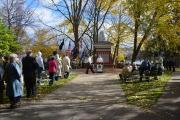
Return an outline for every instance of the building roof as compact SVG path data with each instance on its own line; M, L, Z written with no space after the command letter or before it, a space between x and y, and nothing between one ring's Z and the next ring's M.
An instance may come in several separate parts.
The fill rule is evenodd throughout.
M97 45L112 45L114 44L108 41L97 41L99 42L94 44Z

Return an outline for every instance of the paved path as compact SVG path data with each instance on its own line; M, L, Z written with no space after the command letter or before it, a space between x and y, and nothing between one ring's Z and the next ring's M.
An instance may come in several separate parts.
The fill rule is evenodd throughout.
M141 111L133 107L129 107L125 104L125 100L123 96L123 93L120 88L117 78L118 78L117 74L112 73L92 74L81 74L75 79L68 84L49 95L44 98L38 102L32 103L25 105L20 108L13 110L9 110L5 109L0 111L0 120L127 120L134 117L139 113L141 113Z
M4 109L0 110L0 120L60 120L180 120L180 73L176 73L172 79L169 84L169 88L167 90L167 94L164 94L157 104L153 106L152 111L145 112L133 106L126 105L125 100L123 96L123 93L120 88L117 78L118 78L117 74L113 73L116 71L111 71L111 73L94 74L85 75L87 74L81 74L75 79L63 87L50 94L41 100L37 102L32 102L22 106L22 107L14 110L10 110Z

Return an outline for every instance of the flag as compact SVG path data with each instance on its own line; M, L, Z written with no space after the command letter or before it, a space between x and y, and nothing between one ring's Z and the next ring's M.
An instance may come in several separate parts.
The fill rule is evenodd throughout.
M59 50L63 50L62 49L64 45L64 38L63 41L59 46Z
M71 55L71 42L69 40L68 50L67 48L66 53L69 53L67 54Z
M68 49L71 50L71 42L69 41Z

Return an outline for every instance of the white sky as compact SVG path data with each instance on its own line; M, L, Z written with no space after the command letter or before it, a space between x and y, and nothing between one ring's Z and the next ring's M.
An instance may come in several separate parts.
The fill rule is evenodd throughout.
M52 2L52 0L43 0L39 0L42 5L50 5ZM58 3L62 0L53 0L54 2L54 3Z

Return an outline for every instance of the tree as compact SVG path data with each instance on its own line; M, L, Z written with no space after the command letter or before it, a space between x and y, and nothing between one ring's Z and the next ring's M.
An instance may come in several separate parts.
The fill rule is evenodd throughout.
M10 31L10 28L16 36L16 40L18 40L20 41L23 35L26 35L25 28L28 26L33 26L34 21L33 19L33 15L34 11L31 9L31 5L33 5L34 0L31 1L30 4L25 6L25 1L27 0L1 0L0 13L0 17L1 15L2 19Z
M15 42L15 37L11 30L9 30L0 20L0 55L4 55L9 54L13 52L19 52L21 51L21 47L17 42L16 40Z
M33 52L34 53L38 53L36 52L41 51L43 55L43 57L48 58L51 54L52 56L53 51L57 50L58 48L58 46L56 44L56 35L53 33L48 29L40 29L36 31L35 30L35 34L36 40L34 44L33 44L31 48Z
M87 12L87 16L91 18L92 18L92 23L89 27L89 32L88 36L89 35L92 40L93 38L94 43L97 43L98 41L98 37L99 31L102 27L110 10L112 7L117 1L118 0L89 0L88 8Z
M170 53L180 54L180 36L178 33L179 30L180 32L180 23L178 19L180 18L180 13L179 15L180 7L179 9L180 3L176 2L169 2L169 4L165 6L163 11L166 11L164 15L157 21L157 24L155 28L152 32L152 37L146 42L145 43L145 51L152 54L153 53L161 53L170 54Z
M169 14L169 10L165 8L168 7L175 2L177 3L177 1L161 0L126 0L125 3L125 7L126 5L128 15L130 16L133 21L132 30L134 34L133 43L134 41L133 50L132 58L131 62L133 63L136 59L139 52L145 41L147 41L152 35L152 31L157 28L158 23L162 17L163 17ZM167 7L164 7L165 6Z
M63 16L68 23L70 23L72 30L73 34L73 38L69 35L65 33L62 29L54 28L51 26L49 26L55 30L59 31L61 34L65 35L65 36L73 41L75 45L75 47L78 51L79 53L79 43L82 38L84 34L87 29L87 27L84 29L80 28L80 25L82 22L85 9L88 2L88 0L63 0L56 4L54 0L50 0L52 1L52 5L47 7L48 8L54 11ZM90 22L86 24L88 24L91 22L89 21Z
M113 63L117 63L117 61L119 54L119 50L120 44L124 43L128 38L132 37L132 33L130 28L129 26L131 23L130 19L124 14L124 9L122 5L122 1L118 1L113 7L111 10L112 15L111 16L111 25L108 29L108 39L113 43L114 43L115 48L113 56Z
M154 34L155 34L163 40L166 44L167 45L164 45L165 49L161 52L175 53L180 54L180 23L179 18L180 20L180 2L174 1L168 2L169 4L164 7L164 12L165 10L167 11L166 14L161 17L158 22L157 25L156 29L154 30ZM159 43L161 46L164 44Z

